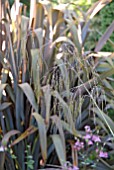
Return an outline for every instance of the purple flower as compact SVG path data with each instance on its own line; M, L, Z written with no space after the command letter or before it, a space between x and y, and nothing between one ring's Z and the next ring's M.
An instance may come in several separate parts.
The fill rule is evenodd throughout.
M5 150L6 149L2 146L0 146L0 152L4 152Z
M91 137L91 135L90 134L86 134L84 137L84 139L90 139Z
M93 143L90 139L88 142L88 145L93 145Z
M80 169L76 166L73 166L73 168L71 167L68 168L68 170L78 170Z
M92 138L93 141L96 142L101 142L101 140L99 136L95 135L93 135Z
M78 151L82 149L83 147L84 149L84 143L79 141L80 140L77 140L74 146L74 149L78 150Z
M87 125L84 127L86 132L89 133L91 132L90 126Z
M76 166L74 166L72 170L78 170L80 169Z
M99 154L99 157L104 158L108 158L108 153L107 152L103 152L102 149Z
M98 147L96 150L96 153L100 152L99 151Z

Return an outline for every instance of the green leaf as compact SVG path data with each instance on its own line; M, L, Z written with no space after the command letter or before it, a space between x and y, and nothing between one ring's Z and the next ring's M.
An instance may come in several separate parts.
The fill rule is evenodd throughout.
M38 106L36 102L36 101L33 90L32 90L31 86L27 83L22 83L24 84L19 84L19 86L23 91L27 97L27 98L31 104L32 106L35 110L36 111L38 111Z
M62 139L61 139L60 135L53 135L51 136L56 150L59 160L62 166L63 166L66 161L64 150L62 143Z
M36 113L32 113L32 114L35 118L37 122L39 131L40 139L41 150L43 159L44 159L45 162L47 158L47 143L46 130L46 126L44 120L41 115L35 112Z
M27 164L28 168L30 168L32 170L34 169L33 165L31 164Z
M99 76L99 78L103 80L104 79L108 77L108 76L112 76L114 73L114 68L113 68L108 71L106 71Z

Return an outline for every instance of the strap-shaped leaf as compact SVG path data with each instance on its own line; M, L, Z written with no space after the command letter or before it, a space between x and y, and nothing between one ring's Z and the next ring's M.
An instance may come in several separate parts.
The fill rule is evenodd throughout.
M10 131L4 135L3 139L2 140L2 146L6 146L11 136L12 136L16 134L21 133L17 130L12 130Z
M71 128L71 126L69 124L62 120L61 119L61 123L64 129L66 130L71 134L75 136L80 136L76 130L77 129Z
M56 150L59 160L62 166L63 166L66 161L65 156L64 150L61 137L59 136L61 135L55 135L57 134L51 136Z
M11 146L11 147L15 145L26 138L27 137L36 131L37 131L37 128L33 126L30 126L29 128L25 130L26 131L22 133L17 139L12 142L10 146Z
M0 170L4 170L5 157L5 154L4 149L1 145L0 150Z
M46 107L46 123L49 123L50 116L50 112L51 98L51 90L50 85L47 85L43 87L42 88L44 95Z
M112 1L113 0L101 0L99 1L98 1L91 6L87 13L87 16L90 15L91 20L103 7Z
M37 49L33 49L31 50L32 60L32 72L34 84L35 92L35 96L36 94L37 100L38 100L40 93L40 73L42 70L42 62L40 57L39 50Z
M52 43L51 48L55 46L53 45L57 45L55 44L60 43L65 42L71 44L74 48L75 46L75 44L68 38L64 36L60 36L62 37L59 37Z
M57 128L58 128L59 132L62 142L64 153L66 157L66 151L65 140L64 131L63 133L63 128L60 118L57 116L55 115L51 117Z
M41 115L35 112L32 114L34 116L37 122L39 131L40 139L41 150L43 159L44 159L44 163L46 161L47 157L47 145L46 130L46 126L44 120L41 116Z
M99 40L96 46L95 51L96 52L100 51L103 47L106 42L109 38L113 32L114 30L114 20L103 35Z
M15 101L15 99L12 88L8 85L10 84L5 84L7 83L3 84L0 84L0 102L1 100L3 91L5 88L7 92L11 98L14 103Z
M8 102L3 102L5 103L0 104L0 111L2 111L8 108L12 103Z
M32 106L35 110L36 111L38 111L38 106L36 102L36 101L33 90L32 90L31 86L27 83L22 83L24 84L20 84L19 86L23 91L27 97Z
M101 121L105 123L110 131L110 132L114 138L114 121L107 115L99 108L98 109L98 105L97 108L93 108L93 110L98 116L101 120ZM95 102L94 100L95 105L97 105Z
M9 22L8 24L7 20L4 20L6 29L7 36L9 40L10 50L10 60L12 61L10 61L12 73L13 74L14 82L15 86L17 83L17 70L15 60L14 54L12 41L11 40L10 27ZM15 83L16 83L16 84L15 85Z
M89 19L85 24L82 30L82 43L83 45L85 41L88 33L89 33L89 28L91 21L92 18L105 6L112 1L110 0L100 0L102 1L98 1L91 6L87 13L87 17L89 15L90 16Z
M67 119L67 121L72 128L74 128L74 126L72 116L71 111L68 105L67 104L56 90L54 91L53 91L52 95L57 98L60 102L64 110L64 113Z

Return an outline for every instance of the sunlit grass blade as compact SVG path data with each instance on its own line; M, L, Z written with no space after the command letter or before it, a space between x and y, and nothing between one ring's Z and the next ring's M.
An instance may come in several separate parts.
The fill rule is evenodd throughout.
M36 17L36 0L31 0L30 3L30 16L29 27L30 29L34 29L35 25L34 19L35 21Z
M90 15L90 18L93 18L103 7L112 1L113 0L100 0L102 1L98 1L91 6L87 13L87 15Z
M15 145L26 138L30 135L36 131L37 131L37 128L33 127L35 126L30 126L27 130L23 131L25 132L23 133L15 140L11 143L10 147L14 146Z
M51 46L51 48L58 43L66 42L70 44L74 47L75 47L75 44L68 38L64 36L60 36L62 37L58 37L55 41L54 40Z

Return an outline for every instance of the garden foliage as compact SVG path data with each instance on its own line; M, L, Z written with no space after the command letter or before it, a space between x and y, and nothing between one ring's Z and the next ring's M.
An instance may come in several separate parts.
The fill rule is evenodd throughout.
M114 22L110 23L109 27L99 40L94 51L87 52L83 49L89 32L89 26L92 19L102 8L110 2L110 0L103 0L96 2L85 14L76 5L77 13L69 9L70 4L61 4L55 7L48 1L41 1L31 0L30 9L30 17L27 17L26 6L16 0L12 7L9 6L9 2L6 0L2 2L3 12L1 18L0 65L0 141L0 170L6 169L9 170L23 170L38 169L56 165L61 169L67 161L71 162L75 169L78 167L82 169L86 167L93 167L90 165L95 165L97 169L101 166L108 168L113 168L112 162L114 145L113 141L114 137L114 121L107 115L107 110L114 107L114 91L110 83L114 81L111 77L114 73L114 55L111 53L104 53L100 52L104 45L114 30ZM109 150L109 160L100 158L94 159L94 154L92 157L92 151L96 143L89 148L85 148L87 151L88 162L85 161L84 156L85 152L79 153L73 148L77 139L84 140L85 133L84 128L87 125L91 126L92 132L100 136L101 146L105 146L106 151ZM102 149L102 154L106 152Z
M99 16L100 14L101 23L100 30L102 31L99 31L103 34L104 33L106 29L114 19L114 9L113 11L114 7L114 1L112 2L106 6L104 8L101 12L100 10ZM110 38L110 39L105 45L102 50L105 51L109 51L113 52L114 50L114 32L113 32Z

